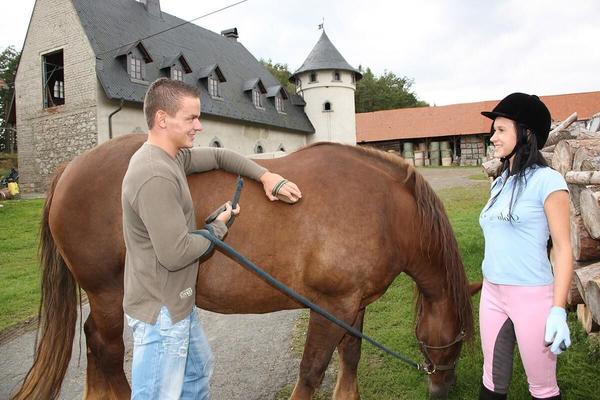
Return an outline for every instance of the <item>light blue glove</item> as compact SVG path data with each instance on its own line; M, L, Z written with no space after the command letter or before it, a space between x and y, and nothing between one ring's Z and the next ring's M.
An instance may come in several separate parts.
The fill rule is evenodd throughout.
M551 308L551 309L546 322L545 331L545 342L546 346L551 346L550 350L557 355L568 348L571 344L569 328L566 321L566 312L564 308L556 306Z

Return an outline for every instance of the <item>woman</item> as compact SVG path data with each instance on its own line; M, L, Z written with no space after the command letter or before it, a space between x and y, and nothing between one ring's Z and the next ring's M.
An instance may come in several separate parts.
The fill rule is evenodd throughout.
M480 307L480 326L482 346L484 355L483 381L479 399L506 399L512 372L514 344L518 343L532 399L561 399L556 379L556 356L570 345L570 335L566 320L565 304L572 276L572 264L569 227L569 202L566 182L558 172L548 167L540 152L549 134L551 120L549 110L537 96L514 92L506 97L490 112L481 113L493 120L491 141L495 148L495 155L503 162L501 175L493 182L490 199L480 214L480 222L485 238L485 254L482 266L484 279ZM552 268L547 255L547 244L551 236L554 252Z

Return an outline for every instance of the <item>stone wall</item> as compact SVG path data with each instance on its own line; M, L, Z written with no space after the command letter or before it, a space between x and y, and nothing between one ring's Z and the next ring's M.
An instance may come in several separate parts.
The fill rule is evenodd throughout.
M16 113L18 137L20 186L24 193L43 192L47 187L49 178L57 166L97 144L96 85L95 56L71 2L62 0L38 0L35 4L25 41L15 82L16 92ZM63 50L65 104L47 108L43 107L43 94L42 57L46 54L59 50Z
M480 135L470 135L461 137L460 142L460 166L472 166L481 165L485 160L486 154L484 146L483 137Z

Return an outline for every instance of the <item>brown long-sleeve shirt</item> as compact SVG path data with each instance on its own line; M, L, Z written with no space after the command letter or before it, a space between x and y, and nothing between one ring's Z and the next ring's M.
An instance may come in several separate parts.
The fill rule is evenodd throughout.
M210 243L206 238L189 233L197 229L193 203L185 175L219 168L257 180L266 170L250 160L229 150L212 148L193 148L180 150L175 159L162 149L146 142L132 157L122 184L123 230L126 247L123 306L125 313L132 317L154 325L161 306L166 306L174 323L186 317L193 309L195 301L195 287L198 270L198 258L208 250ZM217 220L211 224L216 234L221 238L227 233L227 226L221 222Z

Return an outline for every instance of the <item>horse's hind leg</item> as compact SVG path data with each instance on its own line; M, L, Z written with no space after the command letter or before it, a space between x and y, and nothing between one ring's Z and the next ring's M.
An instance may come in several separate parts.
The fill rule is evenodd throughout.
M340 400L358 400L360 397L358 388L357 373L357 369L361 354L361 344L362 340L348 333L346 333L337 347L340 365L335 389L333 399ZM354 328L362 332L365 309L364 308L359 311L353 324Z
M300 368L298 380L290 399L293 400L306 400L311 399L313 394L320 386L326 370L334 350L344 335L345 331L311 310L306 342ZM347 322L355 320L356 311L348 312L349 311L331 310L337 317Z
M90 302L90 314L84 326L87 342L87 372L84 398L88 400L103 399L130 399L130 388L123 369L124 352L123 333L122 293L111 292L100 295L88 294Z

